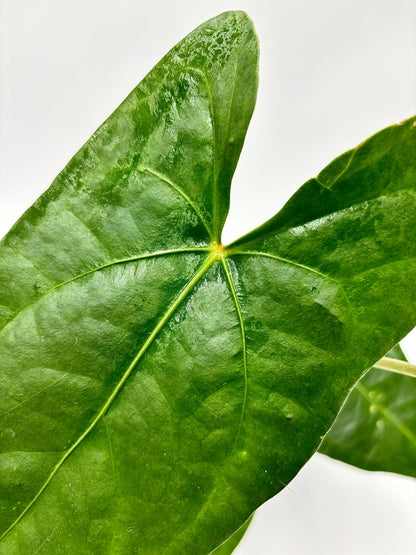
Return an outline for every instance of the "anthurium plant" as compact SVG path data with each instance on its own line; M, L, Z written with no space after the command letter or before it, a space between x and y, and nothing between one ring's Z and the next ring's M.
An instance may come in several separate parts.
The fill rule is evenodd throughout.
M251 20L242 12L227 12L201 25L177 45L154 68L76 154L47 190L0 242L0 463L1 553L184 554L230 553L243 532L242 526L258 506L285 487L317 449L358 466L415 475L415 381L390 370L412 374L414 368L397 349L385 356L416 324L416 118L385 129L334 160L318 176L308 181L270 221L226 247L220 237L229 208L230 186L255 103L258 78L258 43ZM357 385L334 425L337 414L355 383L374 366Z

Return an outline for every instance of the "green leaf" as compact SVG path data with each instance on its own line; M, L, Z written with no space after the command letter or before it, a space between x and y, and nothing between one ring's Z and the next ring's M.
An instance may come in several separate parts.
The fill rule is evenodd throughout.
M341 409L333 425L325 436L319 448L319 452L333 458L366 470L393 472L416 477L416 436L413 431L416 426L416 416L414 408L416 404L416 382L414 378L383 370L376 367L370 369L354 387ZM400 346L396 345L386 356L403 361L407 360ZM248 523L235 533L239 543L248 527ZM224 544L224 548L230 546L228 553L233 553L233 536Z
M416 477L416 411L416 379L374 368L361 379L350 394L334 424L326 436L319 450L329 456L367 470L387 471ZM396 346L388 355L394 358L405 361L406 359L400 347Z
M212 550L211 555L231 555L239 544L246 532L252 520L254 515L252 515L245 523L232 534L228 540L219 546L213 551Z
M159 63L68 164L49 189L16 224L0 245L1 500L2 553L207 553L226 540L260 504L283 488L315 451L349 391L360 375L402 338L416 323L416 276L415 119L383 131L333 163L316 178L306 183L275 218L228 248L220 245L220 234L228 209L230 183L254 105L257 83L257 42L251 22L243 12L228 12L206 23L183 40Z

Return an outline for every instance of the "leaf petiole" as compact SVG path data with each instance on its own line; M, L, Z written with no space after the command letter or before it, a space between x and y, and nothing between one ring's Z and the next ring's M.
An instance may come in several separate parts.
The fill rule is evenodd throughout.
M416 377L416 365L412 364L408 362L388 357L383 357L373 366L376 368L409 376Z

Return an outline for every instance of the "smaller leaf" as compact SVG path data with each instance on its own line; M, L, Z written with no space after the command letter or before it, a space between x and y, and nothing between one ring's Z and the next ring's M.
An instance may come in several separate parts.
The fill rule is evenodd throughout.
M414 378L386 371L373 367L356 385L340 412L334 424L326 436L319 451L331 457L367 470L386 471L416 477L416 382ZM388 356L402 360L407 360L399 345L389 352Z

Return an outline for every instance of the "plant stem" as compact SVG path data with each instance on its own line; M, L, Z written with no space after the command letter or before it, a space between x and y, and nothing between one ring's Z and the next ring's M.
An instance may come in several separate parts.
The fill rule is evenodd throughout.
M403 374L409 376L416 377L416 365L409 363L409 362L391 358L389 357L383 357L373 366L376 368L398 373Z

